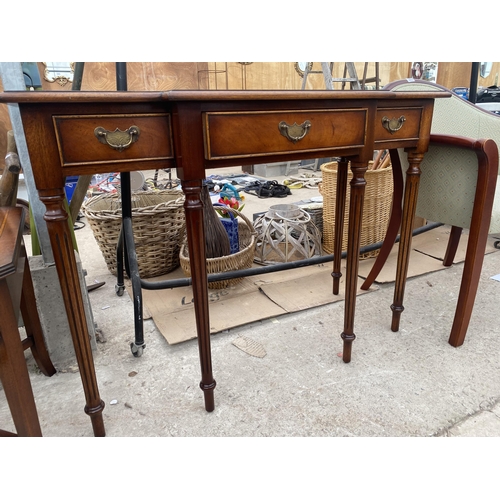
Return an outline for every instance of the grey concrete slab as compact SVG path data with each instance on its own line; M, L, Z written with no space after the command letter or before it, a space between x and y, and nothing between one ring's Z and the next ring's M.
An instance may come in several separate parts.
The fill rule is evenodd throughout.
M36 301L43 332L46 340L46 346L52 361L57 370L63 370L77 361L69 329L69 325L63 301L61 288L55 266L46 266L41 255L29 257L30 268ZM96 351L95 329L91 306L85 283L84 272L79 254L75 251L75 256L81 287L82 296L91 342L91 348Z
M199 384L200 372L196 339L170 347L150 319L145 322L146 350L141 358L131 356L129 344L133 337L133 308L127 293L119 298L114 291L114 277L109 274L89 231L82 229L77 234L83 266L88 271L87 282L106 281L105 285L89 294L95 320L105 342L98 342L95 363L101 396L106 404L103 415L108 436L308 436L331 437L349 436L368 437L499 436L500 366L500 324L498 320L498 302L500 283L489 278L500 272L500 251L486 255L476 302L465 343L459 348L452 348L447 341L454 313L463 264L408 280L400 332L390 331L393 284L382 285L377 291L358 297L352 361L346 365L338 355L342 350L343 302L259 322L212 336L213 365L216 382L214 412L206 413ZM84 398L78 371L72 368L48 378L39 373L27 354L43 434L47 436L92 436L90 420L84 412ZM242 336L261 346L267 354L263 357L252 356L232 343ZM0 390L0 429L13 430L4 396Z

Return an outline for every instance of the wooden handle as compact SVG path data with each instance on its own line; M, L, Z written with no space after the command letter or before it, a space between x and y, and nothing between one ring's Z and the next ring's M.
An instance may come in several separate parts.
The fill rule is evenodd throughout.
M380 164L380 165L378 168L378 170L380 170L388 167L391 161L390 155L388 151L386 155L384 158Z
M7 133L7 154L9 153L13 153L18 154L15 138L13 130L9 130Z
M379 164L380 161L383 155L385 150L381 149L382 150L379 150L371 167L372 170L376 170L378 168Z
M7 154L5 158L5 167L0 178L0 207L15 207L17 201L18 183L20 166L14 135L12 130L7 132Z

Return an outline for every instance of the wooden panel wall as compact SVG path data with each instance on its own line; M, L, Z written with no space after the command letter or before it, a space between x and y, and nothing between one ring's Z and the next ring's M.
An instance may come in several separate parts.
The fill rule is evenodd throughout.
M152 91L180 89L199 89L199 72L207 68L207 63L130 62L127 65L127 85L129 90L148 90ZM98 91L112 91L116 89L116 74L114 62L85 62L81 90ZM43 63L38 63L39 70L42 77L42 84L43 90L71 90L71 82L63 87L56 83L47 82L43 77L44 67Z
M299 74L295 69L294 62L274 62L262 63L256 62L245 65L236 62L216 63L208 63L207 84L209 89L277 89L286 90L301 89L302 80ZM437 83L447 88L462 87L469 87L472 62L439 62L438 67ZM411 77L411 62L379 62L379 75L382 87L390 82ZM479 78L478 85L484 87L499 84L500 63L493 63L492 70L488 78ZM310 74L307 82L306 89L311 90L324 89L325 85L322 73ZM335 62L333 76L340 79L343 75L344 62ZM359 77L363 76L364 62L356 62L355 66ZM375 76L374 62L368 64L367 77ZM321 71L321 66L319 62L313 62L313 71ZM341 83L335 83L335 89L341 89Z
M300 74L296 71L294 62L268 62L264 63L258 62L249 63L227 62L213 62L208 64L207 84L210 89L224 89L239 90L243 89L254 90L300 90L303 82ZM309 75L305 89L310 90L324 89L325 85L319 62L313 62L313 71L320 71ZM380 77L383 85L391 81L390 76L394 66L400 63L380 63ZM338 78L343 77L344 62L335 62L333 68L333 77ZM355 63L357 73L360 78L362 77L365 63ZM367 71L367 77L375 76L375 64L370 62ZM335 83L334 88L341 89L341 83ZM402 63L406 67L410 63ZM350 88L347 83L346 88Z

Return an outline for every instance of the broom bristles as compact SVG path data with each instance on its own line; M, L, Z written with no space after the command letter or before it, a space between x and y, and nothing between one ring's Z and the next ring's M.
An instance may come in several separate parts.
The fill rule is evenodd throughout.
M205 184L202 189L202 201L204 205L205 244L206 254L206 258L217 258L230 255L230 244L229 237L212 204L208 188Z

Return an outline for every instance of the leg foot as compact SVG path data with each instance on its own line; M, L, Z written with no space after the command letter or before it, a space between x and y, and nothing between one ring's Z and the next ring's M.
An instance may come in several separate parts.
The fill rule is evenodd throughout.
M340 272L332 272L331 275L333 279L333 295L338 295L339 293L339 288L340 278L342 277L342 273Z
M215 409L214 394L214 390L216 386L215 380L210 384L206 384L200 381L200 387L204 392L205 408L207 412L211 412Z
M91 419L91 422L95 438L96 437L105 437L106 434L105 431L103 419L102 412L106 404L101 400L99 406L92 408L85 406L84 412L89 415Z
M343 354L342 358L345 363L349 363L351 361L352 343L355 340L356 336L353 332L353 334L348 334L344 332L344 333L341 334L341 338L343 339L344 343L343 350Z
M404 307L393 304L392 306L391 304L391 309L393 313L392 318L391 329L394 333L395 332L399 331L400 320L402 312L404 311Z

